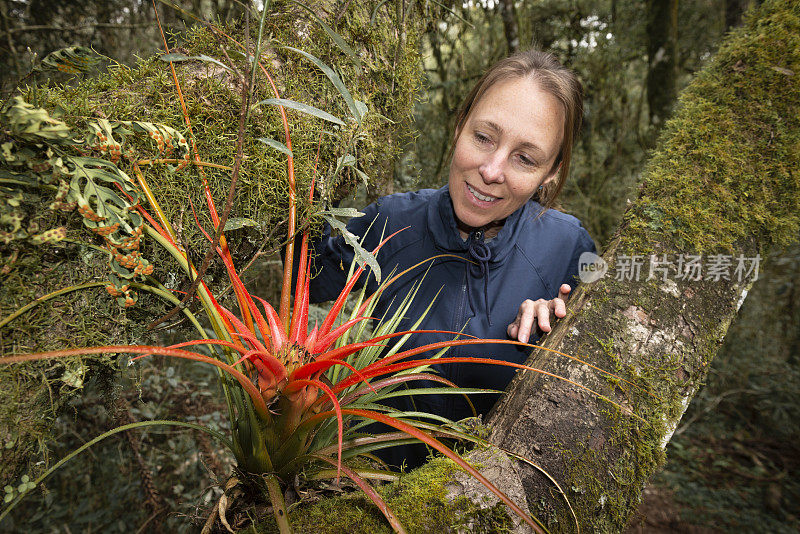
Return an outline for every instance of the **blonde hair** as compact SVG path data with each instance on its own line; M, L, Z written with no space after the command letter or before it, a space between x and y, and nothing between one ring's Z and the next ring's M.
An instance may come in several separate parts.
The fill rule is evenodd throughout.
M452 161L454 148L472 109L492 86L505 80L529 77L537 83L541 90L548 92L562 103L564 114L564 124L561 148L554 164L554 169L560 166L557 177L545 185L533 197L547 209L554 206L569 173L573 146L580 130L583 112L583 94L582 85L573 71L563 66L553 54L533 49L519 52L494 64L480 79L466 97L456 117L454 138L447 158Z

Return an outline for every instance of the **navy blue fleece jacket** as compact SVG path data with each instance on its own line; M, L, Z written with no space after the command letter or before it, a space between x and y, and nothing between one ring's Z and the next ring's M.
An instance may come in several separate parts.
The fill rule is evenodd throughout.
M386 243L376 256L384 275L396 267L399 271L439 254L453 254L473 261L450 258L435 259L426 275L424 266L393 284L381 297L375 316L381 317L384 311L397 305L423 273L424 281L400 329L408 329L435 297L435 302L420 329L459 331L481 338L508 338L506 328L515 318L520 305L525 299L554 298L563 282L575 287L579 256L586 251L595 251L593 240L575 217L550 209L539 217L542 206L531 200L509 217L495 238L485 241L480 231L473 232L466 241L459 235L448 190L447 186L440 189L390 195L367 207L364 216L351 219L346 228L356 235L364 238L364 249L373 250L383 236L407 228ZM319 273L312 280L311 301L319 302L336 298L344 285L353 253L342 237L331 238L327 235L312 245L315 250L314 270ZM442 375L462 387L504 390L515 373L514 368L473 364L443 364L432 366ZM457 395L425 395L415 397L416 408L455 420L470 416L471 412L463 398ZM450 348L446 356L472 356L524 363L530 351L520 346L489 344ZM412 338L406 347L452 339L452 335L423 334ZM497 399L497 395L474 395L472 399L479 413L486 413ZM368 289L373 290L378 286L370 275Z

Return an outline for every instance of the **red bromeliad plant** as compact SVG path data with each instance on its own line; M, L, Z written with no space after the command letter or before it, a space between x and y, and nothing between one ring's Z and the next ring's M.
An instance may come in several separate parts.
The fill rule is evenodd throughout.
M403 532L403 525L364 478L386 478L386 472L359 470L346 464L354 456L370 456L370 451L413 438L443 453L483 483L539 533L543 528L475 469L437 439L435 435L465 437L440 417L429 418L439 423L424 422L381 404L401 384L424 378L444 385L428 392L465 394L487 391L459 389L454 384L425 370L429 364L468 362L509 366L543 372L527 366L495 361L490 358L448 357L443 352L451 346L501 343L533 347L516 341L463 339L455 331L453 340L404 349L402 344L421 330L395 331L415 295L412 289L393 317L382 317L369 336L366 325L383 290L405 272L391 277L370 297L363 288L356 296L351 293L366 267L351 267L350 277L322 323L309 328L310 268L308 258L309 232L304 230L298 254L293 250L296 227L296 185L288 119L282 107L289 188L289 219L282 291L278 309L247 291L236 268L222 230L230 208L230 199L221 217L208 187L204 182L207 208L215 229L204 233L217 257L223 262L238 304L238 314L222 306L182 248L141 173L137 172L138 183L155 217L139 205L135 207L145 220L144 231L175 258L184 272L196 282L197 296L216 337L210 339L194 316L185 310L199 332L199 338L168 346L104 346L3 357L4 363L93 354L119 353L170 356L203 362L217 366L232 426L231 440L210 431L232 450L241 473L263 482L282 532L290 532L281 485L309 467L319 469L328 463L336 468L332 476L343 475L353 480L379 507L397 532ZM268 104L293 106L297 103L281 99L265 67L253 61L251 80L255 80L256 67L261 69L276 96ZM350 103L352 98L333 72L310 54L299 52L321 68ZM380 422L397 430L383 435L364 434L363 427L369 421ZM248 111L244 104L232 184L233 189L241 157L241 138ZM345 303L352 295L357 300L353 313L343 315ZM350 108L357 122L363 118L364 108L355 104ZM299 256L298 272L293 277L293 257ZM200 161L191 138L195 165ZM127 429L130 425L105 434L99 438ZM37 483L58 467L60 463L40 477ZM436 351L434 357L413 357ZM173 422L149 422L142 424L180 424ZM259 57L261 34L254 57ZM313 178L308 200L313 199ZM420 325L424 317L418 317L414 329ZM371 254L377 254L386 239ZM211 350L211 357L199 349ZM185 121L191 132L188 114ZM397 341L387 349L390 340Z

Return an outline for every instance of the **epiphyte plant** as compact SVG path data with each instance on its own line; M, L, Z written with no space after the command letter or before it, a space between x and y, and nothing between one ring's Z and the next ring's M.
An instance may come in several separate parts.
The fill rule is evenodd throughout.
M302 472L321 471L322 464L334 465L337 479L341 474L353 480L378 506L396 531L404 532L400 520L365 479L386 476L385 472L353 467L348 461L388 444L413 437L448 456L482 482L537 531L543 528L471 466L433 436L440 435L463 437L462 432L411 417L380 404L402 384L423 378L444 384L443 391L462 395L478 391L461 389L424 369L429 363L477 362L502 365L489 358L449 358L443 353L449 346L495 343L521 343L505 340L460 339L456 331L452 341L403 350L403 341L418 331L394 331L415 294L412 289L394 317L383 317L371 333L365 326L382 291L404 273L391 275L373 295L352 292L367 265L374 276L380 276L374 257L378 249L366 253L353 241L363 265L352 267L349 280L322 323L309 328L310 267L308 260L309 231L306 224L297 253L294 249L297 222L295 166L286 107L338 125L344 122L320 109L281 97L261 57L264 21L269 5L262 10L255 49L236 42L217 28L213 30L247 57L249 72L240 75L231 61L169 53L161 57L169 65L180 100L181 89L173 63L193 59L217 64L239 76L242 103L228 200L220 213L202 173L204 165L192 135L191 116L183 109L188 139L175 128L153 123L99 119L91 121L79 135L43 110L15 98L4 112L10 126L10 141L3 145L5 163L20 187L57 187L56 209L78 209L87 227L102 238L111 258L108 291L129 306L135 304L135 289L151 292L177 305L179 300L150 277L145 284L138 282L152 273L152 266L139 254L139 244L144 234L164 248L193 282L182 303L199 301L214 336L209 336L200 321L187 307L176 305L175 313L183 313L195 327L198 338L168 346L110 345L3 357L4 363L109 353L176 357L207 363L217 368L232 427L230 439L206 428L172 421L151 421L122 427L99 436L98 440L125 429L159 424L186 426L210 432L233 452L242 481L264 489L281 532L291 531L281 485ZM279 309L248 292L237 269L224 233L243 156L243 141L252 109L260 105L278 106L285 133L284 143L262 137L261 142L285 155L287 161L288 201L287 247ZM214 228L205 230L197 217L195 221L211 244L200 268L196 267L157 200L135 154L124 151L126 137L144 134L156 141L163 164L178 163L173 173L189 165L196 167L203 182L207 211ZM237 300L238 314L221 305L203 276L212 254L221 259ZM368 113L366 105L354 99L336 73L311 53L288 48L318 67L342 96L353 120L359 125ZM259 71L275 96L250 104ZM363 428L365 421L379 421L398 431L382 435L367 435ZM357 172L356 159L348 153L338 158L335 173L348 166ZM135 181L116 165L130 159ZM342 313L349 296L357 301L352 314ZM0 515L1 520L31 487L27 487ZM63 463L58 463L33 482L37 484ZM315 174L308 192L309 202L313 202ZM438 351L434 357L411 358L430 351ZM292 259L299 255L298 271L293 274ZM346 144L352 149L357 134ZM19 315L4 319L0 327ZM389 349L388 340L399 340Z

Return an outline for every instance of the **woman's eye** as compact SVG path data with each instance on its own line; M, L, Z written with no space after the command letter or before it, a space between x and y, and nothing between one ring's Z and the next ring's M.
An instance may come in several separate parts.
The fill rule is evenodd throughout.
M517 157L519 162L524 166L528 167L532 167L536 166L536 162L527 156L523 154L519 154Z
M484 134L480 132L475 132L474 135L475 140L480 144L484 144L492 142L490 138Z

